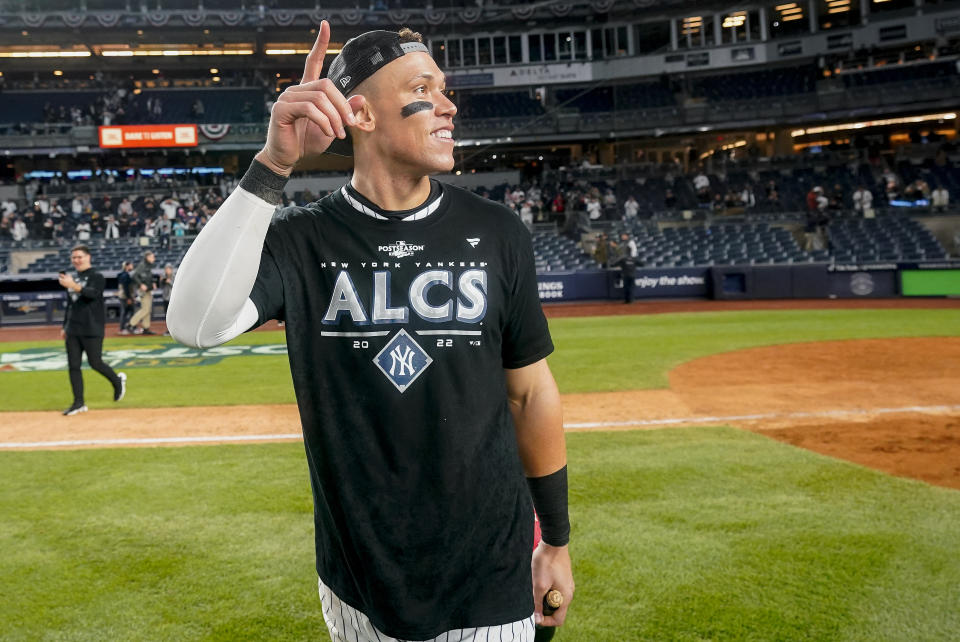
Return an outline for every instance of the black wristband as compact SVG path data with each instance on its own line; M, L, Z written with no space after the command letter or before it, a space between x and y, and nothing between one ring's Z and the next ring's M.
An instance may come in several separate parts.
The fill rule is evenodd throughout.
M289 178L275 173L255 158L246 172L239 182L239 186L245 190L271 204L278 205L282 202L282 192Z
M528 477L527 482L539 520L542 540L546 543L553 546L564 546L569 542L570 526L568 511L568 492L567 465L555 472L545 476L533 478Z

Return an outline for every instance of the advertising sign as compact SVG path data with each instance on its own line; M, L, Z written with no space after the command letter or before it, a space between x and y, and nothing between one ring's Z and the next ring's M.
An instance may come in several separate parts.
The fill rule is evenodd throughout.
M154 147L192 147L197 146L197 126L193 124L167 124L163 125L139 125L99 126L99 143L101 148L131 148Z

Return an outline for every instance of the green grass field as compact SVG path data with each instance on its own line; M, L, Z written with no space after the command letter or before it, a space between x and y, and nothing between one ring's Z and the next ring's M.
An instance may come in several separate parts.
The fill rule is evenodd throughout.
M720 426L694 429L570 434L571 504L577 594L559 642L605 640L954 640L960 624L960 494L803 451L754 434ZM265 444L164 448L1 453L0 555L0 640L326 640L313 571L311 499L301 444ZM563 392L663 387L668 369L691 358L753 346L828 339L960 335L960 310L921 311L742 312L555 320L550 323L559 352L550 360ZM146 368L131 370L130 405L145 406L292 401L285 358L241 357L203 368ZM51 389L67 394L66 372L0 373L0 409L58 409L66 397L50 401ZM283 335L256 332L236 342L274 343ZM2 351L38 345L4 344ZM107 343L127 346L137 338Z

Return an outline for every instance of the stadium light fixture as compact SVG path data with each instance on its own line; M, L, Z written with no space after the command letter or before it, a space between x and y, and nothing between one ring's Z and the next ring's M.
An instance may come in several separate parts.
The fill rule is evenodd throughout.
M61 76L63 75L63 71L58 69L59 70L54 70L53 73L56 76Z
M792 130L791 135L795 138L801 136L842 131L862 129L890 125L911 124L934 121L953 120L957 118L957 114L953 112L931 114L916 116L883 119L814 127L804 129Z
M244 44L234 48L219 48L191 47L187 45L146 45L134 49L124 46L114 48L114 46L98 46L94 48L98 50L99 55L105 57L139 57L143 56L148 57L199 56L215 56L252 55L254 51L251 45Z
M218 68L210 68L210 70L209 70L211 74L215 74L219 73L219 72Z
M311 53L312 45L305 43L266 43L264 50L265 55L305 55ZM332 55L339 54L341 50L339 47L327 48L326 53Z
M11 51L0 51L0 58L63 58L88 57L91 55L90 51L82 50L68 50L64 51L58 50L15 50Z

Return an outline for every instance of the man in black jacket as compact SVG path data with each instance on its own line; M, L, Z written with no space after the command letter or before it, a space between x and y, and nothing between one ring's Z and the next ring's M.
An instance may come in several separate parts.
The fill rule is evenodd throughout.
M131 273L133 269L133 262L124 260L122 265L122 269L117 277L118 287L118 296L120 303L119 325L120 329L120 334L130 334L130 330L127 326L127 322L133 313L134 295Z
M61 336L65 337L69 374L73 395L73 404L62 413L68 416L88 411L85 404L81 368L82 354L86 352L89 366L111 381L114 391L114 401L120 401L125 394L126 382L126 373L117 373L102 360L102 347L105 327L104 276L92 268L89 248L79 244L71 250L71 263L77 271L77 278L63 271L59 275L59 283L67 290L67 304Z

